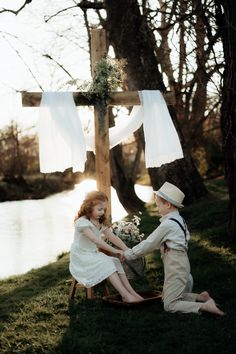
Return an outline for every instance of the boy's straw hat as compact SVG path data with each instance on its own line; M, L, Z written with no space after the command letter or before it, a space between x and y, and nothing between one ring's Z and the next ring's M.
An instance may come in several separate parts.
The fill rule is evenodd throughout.
M154 191L154 193L160 197L161 197L169 202L178 208L181 208L185 206L182 204L183 198L184 200L185 195L181 190L174 185L168 182L165 182L158 191Z

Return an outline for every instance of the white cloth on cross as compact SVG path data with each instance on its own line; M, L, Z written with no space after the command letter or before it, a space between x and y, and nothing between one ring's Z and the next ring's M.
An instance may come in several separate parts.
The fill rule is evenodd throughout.
M145 90L143 91L139 91L141 106L134 106L130 114L129 118L125 117L123 119L123 123L109 129L110 149L118 144L128 137L134 132L143 124L145 143L145 163L147 168L160 167L162 164L169 163L177 159L183 158L183 153L179 138L170 115L165 101L160 91L154 90ZM87 150L95 151L94 135L86 137Z
M121 118L123 122L113 127L109 128L109 144L110 149L120 143L138 129L142 124L143 123L142 118L142 111L140 110L140 106L134 106L129 116L126 115ZM94 135L89 135L85 137L86 139L86 147L88 151L93 151L95 154L95 139Z
M143 124L145 143L145 162L147 168L160 167L162 164L169 163L177 159L183 158L183 153L179 138L170 115L165 101L160 91L152 90L154 91L147 90L139 92L141 103L140 110L141 108L143 119Z
M44 93L42 99L39 126L40 166L41 172L49 172L62 171L69 167L73 167L73 171L79 171L83 172L86 159L86 149L91 151L95 150L94 136L88 136L84 138L80 121L73 99L72 93L64 93ZM145 162L147 168L155 167L159 167L163 164L171 162L177 159L183 158L183 154L179 138L169 113L164 99L160 91L154 90L139 91L141 106L134 106L130 115L123 123L109 129L110 148L120 143L134 132L143 124L145 143Z
M41 101L38 124L40 171L44 173L56 172L57 171L63 172L67 168L73 167L73 172L80 171L83 173L86 159L86 148L85 139L82 127L74 101L73 96L71 92L43 92Z

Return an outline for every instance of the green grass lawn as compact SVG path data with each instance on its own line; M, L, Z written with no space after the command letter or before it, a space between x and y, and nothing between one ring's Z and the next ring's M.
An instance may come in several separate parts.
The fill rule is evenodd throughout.
M103 353L116 354L156 353L160 354L183 353L190 354L221 353L227 354L236 352L236 263L235 248L227 246L226 226L227 222L227 195L224 181L214 181L207 184L209 195L190 207L184 208L182 214L188 222L192 235L189 254L194 282L194 291L208 290L227 314L224 318L219 318L211 315L177 314L171 314L164 312L161 302L157 302L130 308L114 306L102 302L100 289L98 289L97 298L91 301L86 300L83 289L77 291L75 301L68 302L68 296L70 275L68 271L68 254L63 256L56 262L30 272L22 276L9 278L0 282L0 354L27 353L63 353L98 354ZM133 284L137 290L148 289L154 289L161 290L163 281L163 269L158 251L147 257L147 271L146 278L137 280ZM151 204L142 218L141 229L147 234L153 230L158 222L154 208Z

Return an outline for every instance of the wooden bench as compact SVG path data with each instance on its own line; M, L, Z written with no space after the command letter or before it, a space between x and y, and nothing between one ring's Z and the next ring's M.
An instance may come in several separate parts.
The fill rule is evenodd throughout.
M78 281L74 278L72 278L71 287L70 286L69 296L69 300L70 300L74 299L77 287L78 288L84 288L86 292L86 298L89 299L93 299L94 297L94 287L88 288L87 288L82 284L78 283ZM104 294L105 296L109 296L110 294L108 286L106 280L105 280L95 286L103 286Z

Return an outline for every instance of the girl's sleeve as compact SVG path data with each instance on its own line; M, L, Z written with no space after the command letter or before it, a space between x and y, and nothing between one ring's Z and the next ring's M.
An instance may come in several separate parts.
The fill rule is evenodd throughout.
M80 219L76 220L75 225L76 228L78 229L91 228L92 225L90 221L84 218L78 218Z

